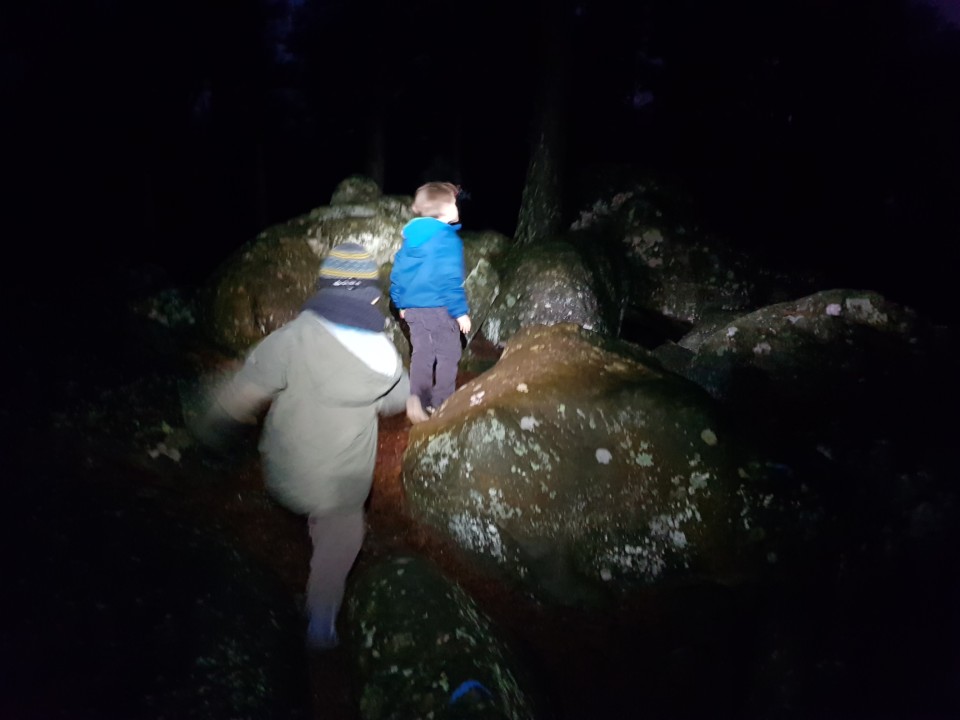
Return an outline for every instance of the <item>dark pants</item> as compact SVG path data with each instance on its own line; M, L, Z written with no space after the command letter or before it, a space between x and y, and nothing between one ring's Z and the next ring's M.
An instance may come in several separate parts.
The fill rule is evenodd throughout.
M445 308L412 308L405 311L404 318L409 328L412 349L410 371L411 394L419 397L424 407L430 406L437 408L454 392L458 365L461 355L461 345L459 325L449 314ZM434 384L434 363L436 380Z

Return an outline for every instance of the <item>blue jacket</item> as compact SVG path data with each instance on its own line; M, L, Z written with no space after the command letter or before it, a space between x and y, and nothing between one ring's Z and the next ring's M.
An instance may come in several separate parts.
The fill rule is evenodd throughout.
M452 317L457 318L468 313L469 309L464 288L464 262L462 241L457 233L461 226L446 224L434 218L424 217L412 220L403 229L403 245L396 255L391 275L391 298L398 309L445 307Z

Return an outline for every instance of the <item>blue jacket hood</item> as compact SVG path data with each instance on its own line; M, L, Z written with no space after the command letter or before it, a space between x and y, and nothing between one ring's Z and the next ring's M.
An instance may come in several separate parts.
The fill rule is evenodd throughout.
M460 224L450 225L434 218L428 217L421 217L412 220L403 227L402 234L408 245L411 249L419 247L439 234L444 233L455 233L462 227Z

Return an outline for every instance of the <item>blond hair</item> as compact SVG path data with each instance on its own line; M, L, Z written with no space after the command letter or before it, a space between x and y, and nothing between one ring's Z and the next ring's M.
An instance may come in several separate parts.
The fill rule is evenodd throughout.
M440 214L444 205L455 202L459 191L456 185L446 182L428 182L417 189L412 209L416 214L426 217L435 217Z

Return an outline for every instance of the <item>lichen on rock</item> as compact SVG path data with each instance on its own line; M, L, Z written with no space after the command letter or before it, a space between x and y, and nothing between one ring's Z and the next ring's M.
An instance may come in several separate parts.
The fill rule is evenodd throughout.
M614 332L616 309L604 306L602 293L598 291L598 277L594 270L585 263L576 247L569 242L553 242L522 247L514 250L507 260L499 294L486 318L482 333L492 344L502 347L523 326L574 323L582 327L600 332Z
M445 532L465 550L557 600L578 595L585 585L600 583L622 589L657 582L667 577L702 575L718 578L746 572L756 558L746 549L755 539L739 520L753 490L738 472L749 454L735 438L711 399L700 388L665 370L643 349L569 325L527 327L513 337L496 366L460 388L429 421L412 429L403 467L407 502L413 516Z
M211 339L225 349L241 354L270 332L294 318L314 289L321 261L333 246L348 241L362 244L382 267L391 262L401 243L401 228L413 216L409 198L382 196L373 181L358 176L343 181L334 193L331 204L266 229L242 247L222 264L201 290L199 306L203 326Z

